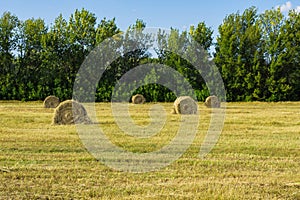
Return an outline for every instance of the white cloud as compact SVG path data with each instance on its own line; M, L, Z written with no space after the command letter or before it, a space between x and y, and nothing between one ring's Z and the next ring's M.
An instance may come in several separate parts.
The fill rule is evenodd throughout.
M292 9L292 3L289 1L284 4L276 6L276 8L280 8L280 11L283 12L287 12Z
M287 1L287 2L281 5L278 5L274 8L278 9L279 8L281 12L288 12L293 9L294 10L299 13L300 13L300 6L293 6L291 2L292 1Z

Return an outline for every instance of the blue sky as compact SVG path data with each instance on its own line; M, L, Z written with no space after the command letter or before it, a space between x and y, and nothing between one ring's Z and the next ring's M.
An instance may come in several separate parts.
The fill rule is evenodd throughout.
M300 0L275 0L271 1L255 0L246 1L238 0L203 1L199 0L170 1L166 0L150 0L146 1L142 0L86 0L76 0L72 1L62 0L50 0L46 1L40 0L0 0L0 10L1 16L4 11L9 11L19 17L19 19L24 20L31 18L43 18L49 26L60 13L67 19L77 9L85 8L96 15L99 21L105 17L108 19L115 17L117 25L123 30L136 21L136 19L142 19L147 25L147 27L153 27L168 28L172 27L181 30L187 29L190 25L199 23L203 21L214 30L214 36L217 36L217 29L226 15L238 12L243 12L247 7L256 6L260 12L280 6L283 12L285 12L290 9L298 9L300 12Z

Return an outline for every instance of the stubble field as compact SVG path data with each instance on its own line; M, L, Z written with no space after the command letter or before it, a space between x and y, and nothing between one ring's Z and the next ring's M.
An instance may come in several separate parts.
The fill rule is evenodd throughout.
M80 140L75 125L52 126L51 122L54 109L44 109L41 102L0 101L0 199L300 199L300 102L290 102L268 103L257 102L245 103L227 103L225 124L217 144L204 160L197 156L209 125L211 110L199 103L200 117L200 122L195 140L184 154L177 160L168 166L157 171L142 173L131 173L114 170L97 161L86 149ZM161 103L167 113L167 119L164 130L153 137L141 140L125 135L118 127L111 112L110 103L97 103L96 107L100 126L113 143L129 151L136 152L150 152L160 148L167 144L175 135L181 119L179 115L170 114L172 103ZM150 120L148 111L154 103L147 103L142 105L130 105L130 114L137 125L147 125Z

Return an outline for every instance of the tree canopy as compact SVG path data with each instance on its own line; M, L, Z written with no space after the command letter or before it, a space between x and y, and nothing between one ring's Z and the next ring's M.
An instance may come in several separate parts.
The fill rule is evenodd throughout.
M188 32L172 28L167 35L162 29L158 34L158 44L155 48L156 57L148 48L154 43L148 34L133 35L147 27L145 22L139 19L126 30L121 30L117 25L115 18L110 19L104 18L98 21L96 15L85 9L76 10L67 20L60 14L51 25L46 25L43 19L29 19L22 21L16 16L9 12L3 13L0 19L0 100L43 100L46 96L55 95L63 100L72 98L72 91L77 72L85 59L93 49L110 37L120 37L119 41L125 41L118 49L120 56L109 65L98 83L95 96L97 101L110 101L115 86L118 80L125 74L136 67L148 63L153 63L170 66L188 80L195 92L198 100L203 101L209 94L207 84L202 76L190 62L175 53L181 49L191 56L195 53L186 48L192 39L199 43L208 54L202 58L214 62L220 72L223 79L226 91L227 101L300 101L300 14L292 10L285 16L277 9L268 10L260 14L255 7L247 8L243 13L239 12L227 15L219 27L216 40L214 44L213 30L203 22L189 27ZM132 95L139 93L143 94L148 101L173 101L177 97L170 89L161 85L151 83L151 80L159 80L158 72L153 71L144 80L146 84L137 88ZM125 43L133 37L140 38L134 43ZM136 45L135 50L127 52L126 48L134 48L129 45ZM213 48L216 50L212 55L208 51Z

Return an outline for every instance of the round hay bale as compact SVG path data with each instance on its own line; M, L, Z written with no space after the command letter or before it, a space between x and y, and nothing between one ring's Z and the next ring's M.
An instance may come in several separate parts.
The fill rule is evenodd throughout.
M143 95L139 94L135 94L137 95L132 96L132 103L135 104L143 104L146 100Z
M220 108L220 102L218 98L219 97L212 95L214 96L210 96L206 98L204 105L209 108Z
M43 103L44 108L55 108L59 105L60 101L58 97L54 96L49 96L47 97L46 97Z
M53 123L55 125L59 125L78 124L88 124L92 123L90 119L87 114L86 110L83 105L73 100L67 100L63 102L59 104L59 105L55 110L54 114Z
M197 105L196 101L189 96L181 96L177 98L174 103L174 107L177 114L197 114L198 109L198 105Z

